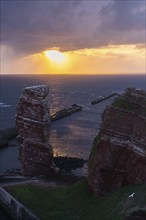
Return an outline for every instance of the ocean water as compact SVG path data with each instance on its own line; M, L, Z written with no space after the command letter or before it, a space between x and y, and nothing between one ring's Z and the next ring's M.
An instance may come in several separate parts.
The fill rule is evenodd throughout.
M15 125L15 121L16 107L23 88L27 86L45 84L49 85L50 91L50 113L52 114L59 110L70 106L75 103L83 106L83 111L77 113L65 118L52 123L50 138L50 143L53 147L54 151L54 155L70 156L88 159L89 154L94 137L98 134L101 120L102 113L106 106L112 102L113 98L105 101L97 105L91 105L91 101L103 96L108 95L116 91L123 91L128 87L133 87L145 89L145 76L141 74L135 75L87 75L83 76L79 75L22 75L17 76L2 75L0 81L0 129L10 127ZM15 140L11 140L9 147L0 150L0 173L4 173L6 170L14 168L15 169L20 167L18 151L18 147Z

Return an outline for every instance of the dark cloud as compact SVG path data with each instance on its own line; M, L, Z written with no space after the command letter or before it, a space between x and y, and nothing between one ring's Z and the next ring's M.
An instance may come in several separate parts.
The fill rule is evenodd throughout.
M144 18L145 14L144 1L126 0L121 1L117 0L113 1L79 1L75 0L63 1L62 0L46 1L41 0L39 1L28 0L24 1L17 1L14 0L10 1L1 1L1 43L7 45L11 46L18 51L24 53L33 53L52 47L59 47L63 50L70 50L88 47L99 47L113 42L118 44L122 43L143 43L144 39L145 24L145 20Z
M125 44L134 43L145 43L146 19L146 13L145 0L116 0L111 2L107 5L102 8L100 12L101 23L100 24L97 28L96 33L97 35L101 35L103 36L103 40L108 43L112 43L111 42L119 44L120 43L127 43Z
M141 0L137 1L133 0L127 0L121 1L117 0L119 1L114 1L113 3L106 6L102 8L102 9L100 12L102 19L103 19L101 24L108 28L112 27L112 29L119 30L119 31L128 30L143 30L145 27L145 15L146 11L145 6L145 1Z
M37 50L44 49L48 47L54 46L54 44L59 44L59 36L62 40L62 36L67 37L74 33L74 29L76 25L74 17L79 14L76 12L74 16L74 9L77 8L80 3L75 5L74 2L69 1L68 3L64 4L63 1L19 1L21 2L16 1L8 2L2 2L2 15L1 27L2 31L1 36L1 40L3 43L10 44L16 47L27 51L28 49L33 51ZM56 46L60 45L55 45Z

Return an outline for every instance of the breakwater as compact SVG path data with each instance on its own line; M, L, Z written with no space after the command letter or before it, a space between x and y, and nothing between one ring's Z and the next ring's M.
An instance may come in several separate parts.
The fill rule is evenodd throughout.
M96 100L94 100L90 103L93 105L97 104L106 100L119 94L115 93L113 93L107 96L103 97L102 97Z
M69 108L66 108L58 111L53 115L50 117L51 122L53 122L63 118L71 115L77 112L82 111L82 107L80 105L74 104ZM15 126L13 127L8 128L1 130L0 131L0 147L3 147L8 145L9 141L10 140L16 137L17 135L17 130Z
M50 117L51 122L53 122L61 119L71 115L77 112L82 111L82 106L75 104L74 103L71 107L63 109L58 111ZM13 127L8 128L1 130L0 131L0 147L3 147L8 145L9 141L10 140L16 137L17 135L17 130L15 126ZM94 100L90 103L93 105L97 104L106 100L117 95L120 95L117 93L113 93L109 95L108 96L102 97L96 100Z
M77 112L82 111L82 107L79 105L73 104L70 108L66 108L56 112L55 114L51 116L51 122L54 122L55 121L71 115L72 114L76 113Z
M17 130L15 126L14 127L10 127L2 130L0 130L0 147L3 147L8 145L9 140L10 140L16 137L17 135Z

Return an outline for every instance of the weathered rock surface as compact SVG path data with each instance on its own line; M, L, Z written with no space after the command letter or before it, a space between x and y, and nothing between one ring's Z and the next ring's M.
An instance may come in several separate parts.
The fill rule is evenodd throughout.
M92 149L89 159L88 172L88 180L90 188L98 195L102 195L107 192L114 190L128 184L135 184L143 182L146 182L146 92L140 90L132 89L132 88L127 90L124 94L120 96L115 99L112 105L106 108L103 114L101 126L100 131L97 137L95 138Z
M51 172L51 168L53 156L53 151L51 146L49 143L50 118L49 111L49 89L46 85L37 86L27 87L23 89L22 94L19 101L17 109L16 122L18 133L17 140L19 144L20 148L20 160L22 164L22 173L25 175L47 175Z

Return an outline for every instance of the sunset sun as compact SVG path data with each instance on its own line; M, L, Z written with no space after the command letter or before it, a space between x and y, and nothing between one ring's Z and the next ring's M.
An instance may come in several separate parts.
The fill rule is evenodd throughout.
M46 57L48 58L53 62L58 64L62 64L66 61L67 57L62 53L56 50L49 50L44 52Z

